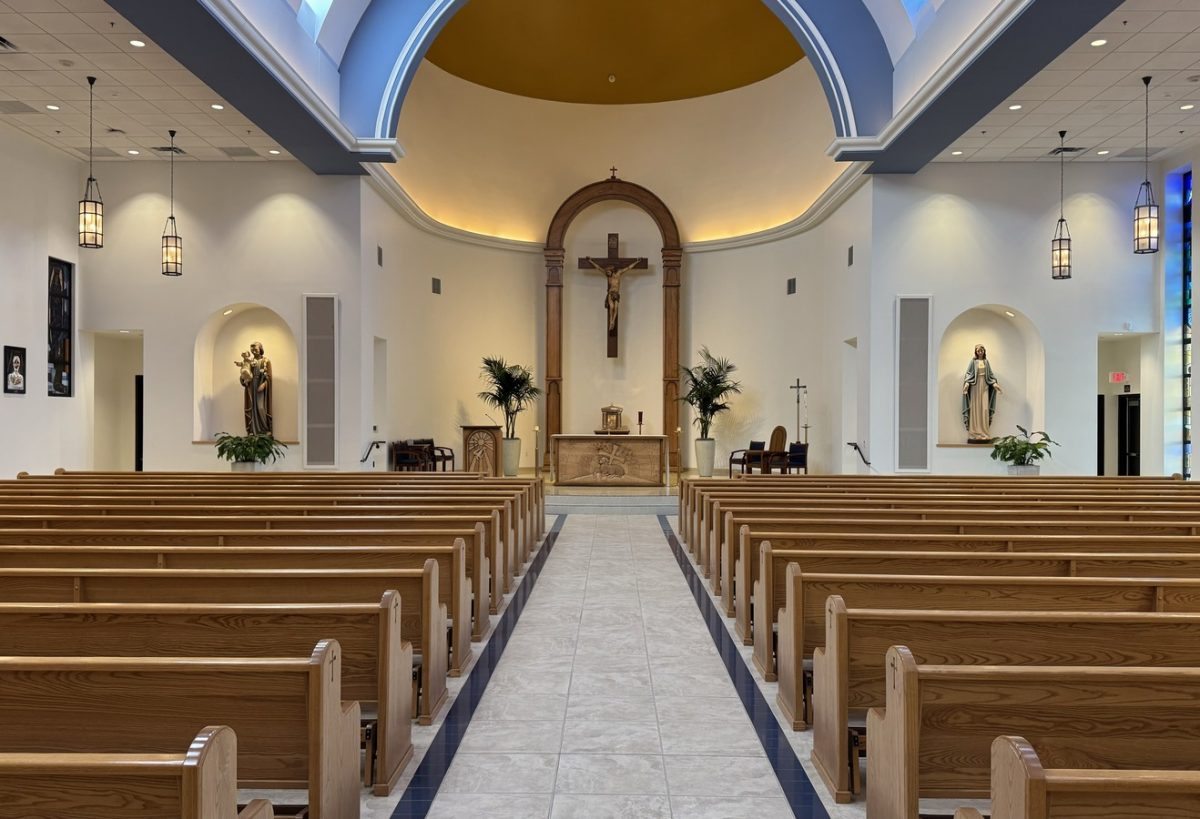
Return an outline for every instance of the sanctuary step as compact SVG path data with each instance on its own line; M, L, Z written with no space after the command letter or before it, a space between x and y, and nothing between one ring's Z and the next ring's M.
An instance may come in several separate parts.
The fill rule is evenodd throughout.
M553 516L563 514L609 515L613 516L636 515L673 515L678 513L678 501L674 496L660 495L553 495L547 494L546 499L547 514Z

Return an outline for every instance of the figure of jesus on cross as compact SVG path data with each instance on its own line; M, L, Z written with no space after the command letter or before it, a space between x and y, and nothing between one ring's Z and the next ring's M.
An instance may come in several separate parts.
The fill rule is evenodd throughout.
M619 233L608 234L608 256L599 260L589 256L579 259L579 269L593 268L606 275L607 283L605 306L608 316L608 357L613 358L617 357L617 330L621 295L620 290L621 278L627 271L648 269L648 260L644 258L619 258Z

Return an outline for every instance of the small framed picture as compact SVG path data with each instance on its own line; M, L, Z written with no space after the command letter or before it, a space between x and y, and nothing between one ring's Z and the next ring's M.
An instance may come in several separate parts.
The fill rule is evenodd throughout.
M4 394L22 394L26 392L27 363L26 348L5 345L3 348Z

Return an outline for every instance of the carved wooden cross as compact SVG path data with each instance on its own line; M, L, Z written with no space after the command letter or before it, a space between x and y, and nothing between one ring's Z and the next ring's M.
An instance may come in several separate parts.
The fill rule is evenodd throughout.
M578 259L578 267L582 270L598 270L606 275L608 282L605 304L608 315L607 357L615 359L618 355L618 325L620 294L620 281L623 274L630 270L648 270L648 260L644 258L619 258L619 233L608 234L608 256L600 259L585 257Z

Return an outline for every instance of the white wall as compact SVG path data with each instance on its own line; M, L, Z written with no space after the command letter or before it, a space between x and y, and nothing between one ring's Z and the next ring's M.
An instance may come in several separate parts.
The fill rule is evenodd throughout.
M135 399L136 393L135 378L142 373L142 340L139 335L95 334L92 339L94 355L94 468L102 470L118 470L131 471L135 468L136 426Z
M144 331L145 469L222 469L209 444L195 441L194 341L210 317L239 302L261 304L279 315L296 338L301 336L302 293L337 293L341 299L339 467L357 469L361 395L360 339L355 330L359 308L359 179L315 176L297 163L176 163L176 214L184 245L184 276L171 279L160 274L160 239L167 210L167 169L164 160L106 163L97 167L108 209L106 247L89 257L90 303L84 330L134 329ZM214 385L237 384L232 358L213 372ZM302 452L291 446L280 468L300 468Z
M951 320L967 309L982 304L1006 304L1028 317L1041 334L1046 350L1045 429L1063 445L1043 467L1050 473L1095 474L1095 392L1097 367L1096 340L1102 331L1156 331L1159 319L1160 286L1153 257L1135 256L1129 248L1130 204L1141 180L1140 169L1129 164L1068 164L1066 213L1074 239L1074 279L1054 282L1049 273L1049 245L1057 215L1057 177L1042 164L998 164L934 164L912 177L877 177L874 182L874 259L870 294L872 329L887 342L874 345L870 358L876 388L871 400L871 444L878 470L892 470L895 385L891 370L894 300L898 294L933 293L933 338L940 338ZM987 473L1000 469L983 450L935 449L931 461L934 472ZM1161 471L1161 425L1143 431L1144 473ZM1144 392L1160 392L1162 383L1144 380Z
M483 356L496 355L533 368L537 385L544 386L544 362L539 353L544 335L544 263L541 255L487 248L436 237L411 226L364 181L361 192L364 300L360 333L365 340L365 372L372 373L374 337L387 340L388 435L390 440L431 437L440 445L453 446L462 465L460 424L491 424L486 412L501 426L504 419L475 397L485 387L479 376ZM520 416L517 435L524 440L521 465L530 469L534 463L534 426L539 424L543 403ZM432 294L431 278L442 280L442 295ZM383 247L383 267L376 264L376 247ZM364 437L359 456L371 438ZM369 400L364 412L372 413Z
M0 324L0 344L27 348L25 395L0 395L0 425L4 442L0 449L0 477L11 477L21 470L44 474L58 467L89 468L92 460L92 419L91 414L92 366L90 340L78 331L86 326L88 301L97 291L90 277L90 264L98 251L77 248L77 204L86 174L80 164L6 126L0 125L0 245L0 284L4 317ZM75 264L75 344L72 378L73 398L46 396L48 267L49 256Z

